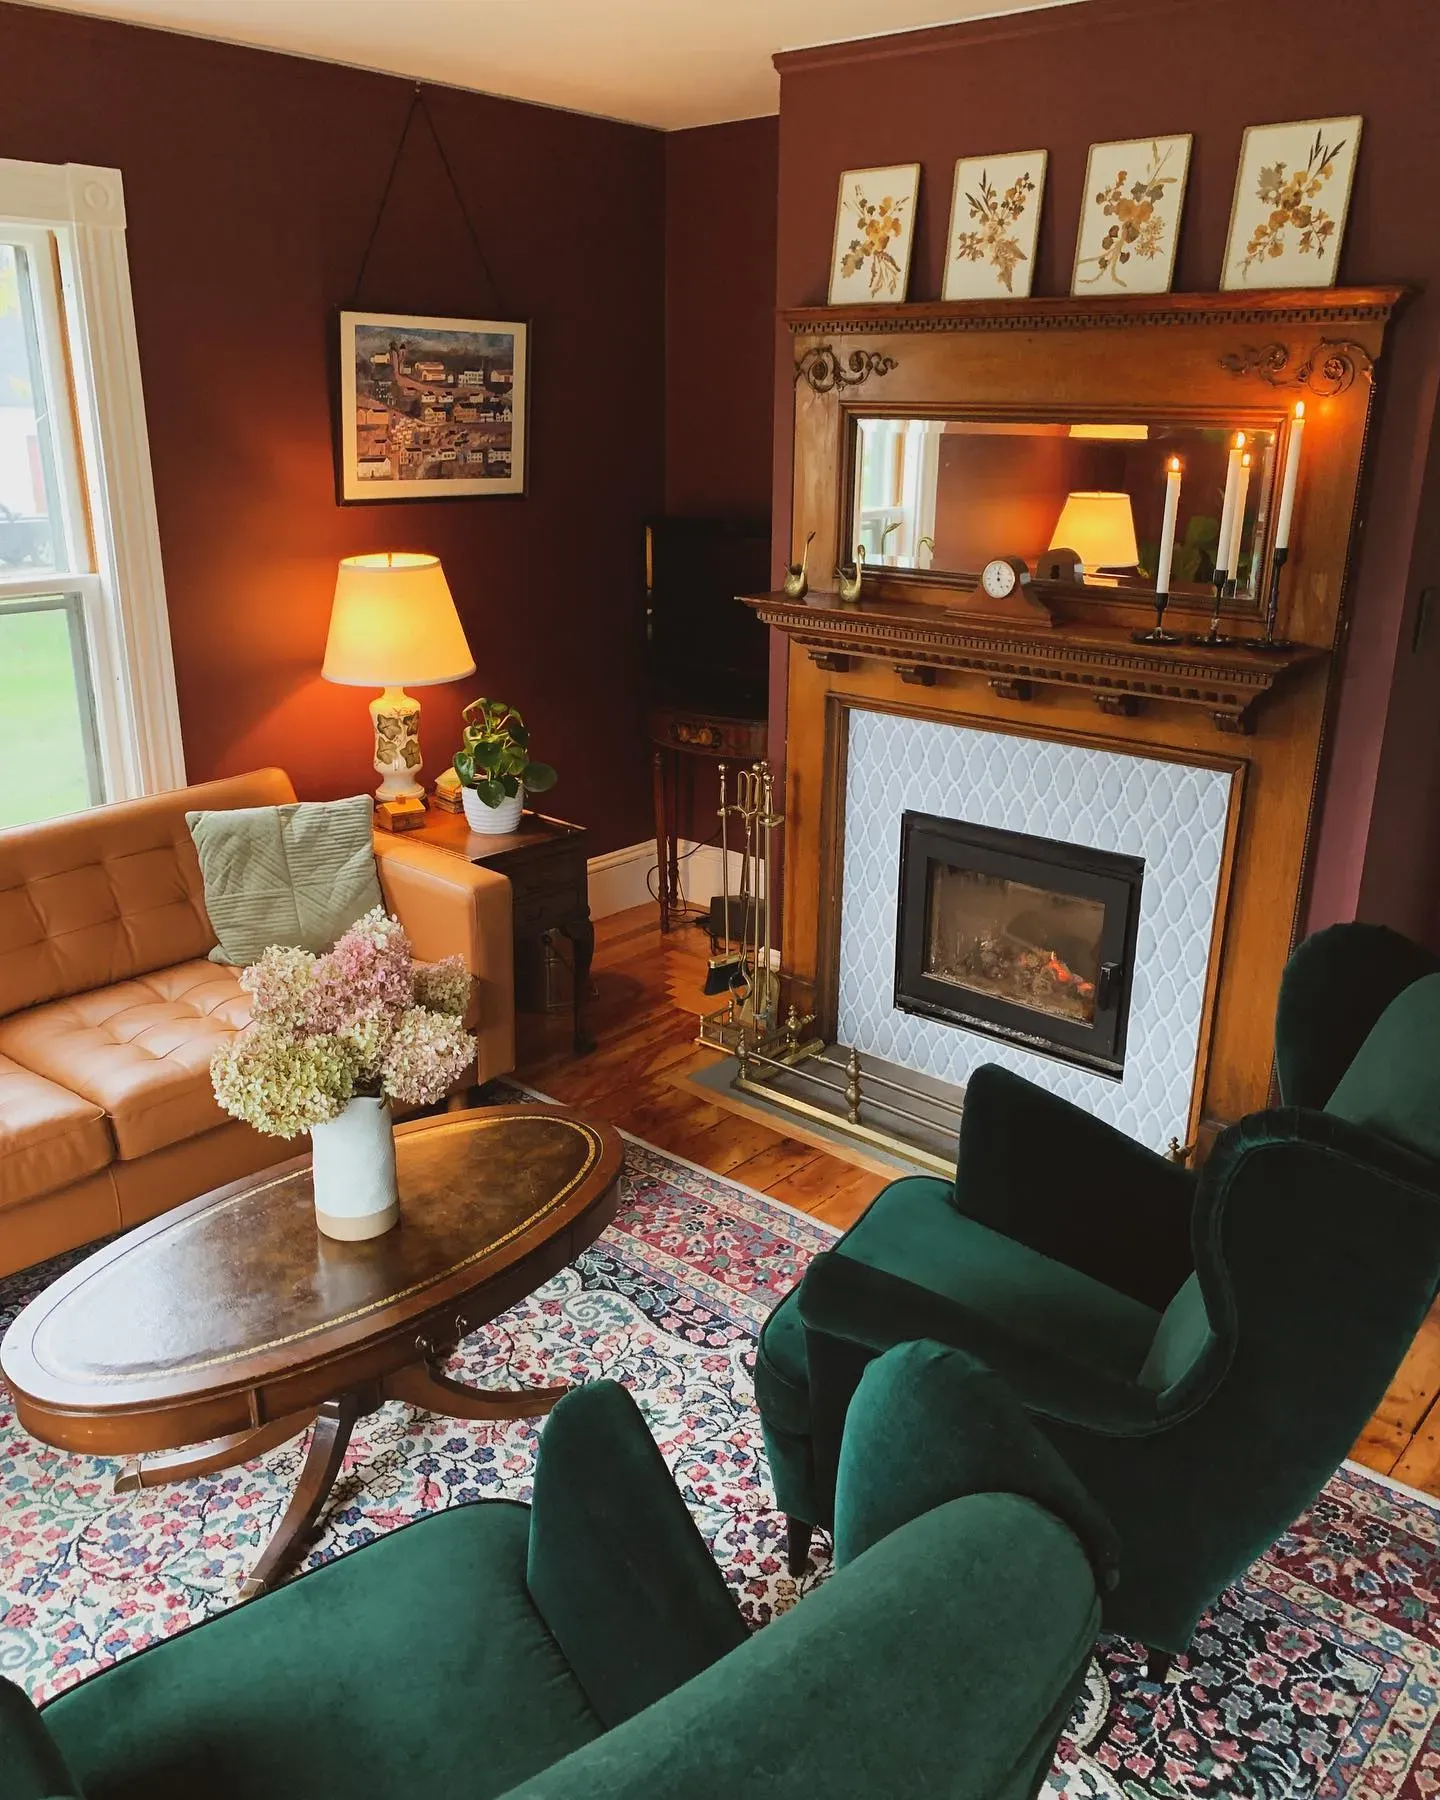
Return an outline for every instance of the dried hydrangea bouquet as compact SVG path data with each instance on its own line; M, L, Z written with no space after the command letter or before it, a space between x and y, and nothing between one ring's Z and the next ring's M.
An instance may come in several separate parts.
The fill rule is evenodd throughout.
M378 907L352 925L328 953L317 956L301 949L273 947L240 974L241 985L252 995L252 1023L216 1053L210 1067L216 1097L223 1109L262 1132L287 1139L311 1132L316 1221L324 1234L345 1240L375 1237L393 1227L399 1216L390 1102L420 1106L438 1102L465 1073L475 1057L475 1041L462 1025L471 981L459 957L416 967L403 928Z

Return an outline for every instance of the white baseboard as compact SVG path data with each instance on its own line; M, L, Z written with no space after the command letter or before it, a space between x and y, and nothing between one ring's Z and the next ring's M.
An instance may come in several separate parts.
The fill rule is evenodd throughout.
M589 908L593 919L600 919L645 903L655 903L656 841L652 839L588 859ZM681 839L678 846L681 887L688 903L707 907L712 896L722 890L722 857L719 847ZM732 849L729 856L731 891L738 891L741 862L740 853Z

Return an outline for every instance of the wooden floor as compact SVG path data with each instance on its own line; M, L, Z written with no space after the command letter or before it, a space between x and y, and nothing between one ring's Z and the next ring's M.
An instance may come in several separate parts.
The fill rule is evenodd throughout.
M707 938L696 928L684 925L662 937L654 906L646 906L599 921L589 1020L600 1047L579 1061L571 1053L568 1013L520 1016L518 1077L555 1098L842 1228L852 1221L887 1180L754 1120L731 1113L677 1084L677 1077L714 1059L695 1045L698 1014L716 1003L703 997ZM1426 1320L1391 1388L1353 1453L1357 1459L1412 1486L1440 1495L1440 1309L1439 1305Z

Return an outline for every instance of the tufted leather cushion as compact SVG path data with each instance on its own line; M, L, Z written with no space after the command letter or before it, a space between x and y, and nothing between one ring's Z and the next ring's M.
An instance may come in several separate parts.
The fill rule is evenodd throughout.
M113 1157L113 1143L101 1107L0 1056L0 1208L12 1206L71 1184L106 1167Z
M120 1158L127 1161L219 1126L227 1119L214 1099L208 1067L214 1050L248 1022L250 1001L233 970L201 958L31 1009L0 1022L0 1052L33 1072L70 1089L108 1114Z
M151 799L95 808L83 814L0 832L0 1016L206 955L217 939L205 910L198 860L185 819L186 811L282 804L295 799L289 779L281 770L272 769L183 789Z

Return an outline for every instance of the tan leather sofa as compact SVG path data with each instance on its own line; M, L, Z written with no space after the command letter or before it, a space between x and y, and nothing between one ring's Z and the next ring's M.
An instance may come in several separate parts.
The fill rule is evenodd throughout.
M233 968L207 960L217 939L206 912L198 860L185 821L186 811L287 803L296 797L284 771L270 769L0 833L0 1275L147 1218L304 1148L259 1134L219 1110L208 1079L212 1051L248 1021L249 1001ZM514 1063L511 891L507 879L430 846L376 831L381 892L423 961L460 954L473 976L470 1024L478 1036L477 1079L505 1073Z

